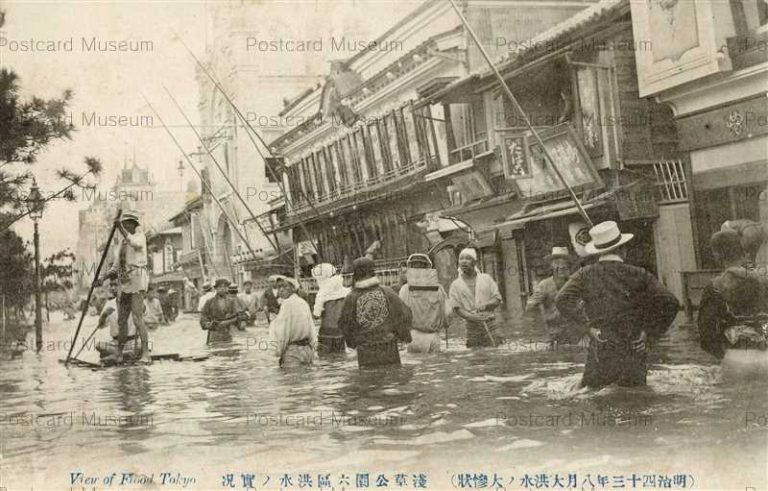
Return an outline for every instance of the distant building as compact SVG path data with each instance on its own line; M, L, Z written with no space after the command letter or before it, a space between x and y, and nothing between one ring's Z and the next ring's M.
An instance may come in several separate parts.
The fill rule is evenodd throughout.
M277 2L216 1L206 2L206 50L203 62L218 79L255 131L268 143L303 122L286 113L307 93L314 92L321 84L330 60L347 57L374 38L373 33L380 21L362 4L340 4L328 7L311 4L296 4L295 8L302 9L301 15L286 18L286 4ZM219 165L215 164L203 148L202 159L214 193L248 241L255 256L248 249L216 203L210 198L204 200L204 215L213 233L210 251L213 264L220 274L241 283L244 279L263 280L267 266L288 263L289 271L293 264L290 233L277 239L270 232L268 240L226 181L225 174L256 216L267 213L281 197L280 172L272 173L252 142L249 133L220 92L202 71L198 70L201 132ZM267 155L264 146L257 140L261 152ZM280 248L280 255L271 244L270 240Z
M184 194L178 191L158 190L147 169L143 169L134 162L124 164L113 185L108 189L81 190L80 199L91 203L88 208L79 212L77 255L76 269L77 273L76 284L79 289L87 289L91 284L110 230L118 209L138 211L142 218L142 227L145 233L153 233L167 228L167 223L172 213L184 203Z

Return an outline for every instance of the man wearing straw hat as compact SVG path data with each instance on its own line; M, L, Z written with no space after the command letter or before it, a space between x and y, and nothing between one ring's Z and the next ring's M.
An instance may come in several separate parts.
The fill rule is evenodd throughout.
M122 237L116 249L112 264L105 276L108 279L115 279L119 282L118 307L118 317L119 333L117 350L115 356L115 361L121 363L123 359L123 351L128 335L128 318L132 318L141 339L140 363L151 363L149 344L148 331L143 319L144 307L144 298L148 289L149 279L147 268L147 249L146 236L139 227L140 222L137 214L131 211L127 211L122 213L116 225L116 229Z
M552 272L551 276L544 279L536 285L533 292L526 305L526 313L539 312L547 328L550 344L554 350L560 344L572 344L579 341L582 334L575 329L573 324L565 321L560 314L555 304L555 300L559 291L569 279L571 272L571 264L572 258L567 247L553 247L551 253L548 257Z
M666 332L678 312L679 302L654 276L641 268L624 263L625 245L633 238L633 234L621 233L616 222L607 221L590 228L591 241L584 246L587 252L598 257L597 262L581 269L572 275L556 297L556 307L566 319L589 326L590 348L581 385L597 389L614 383L620 386L641 386L646 384L647 367L646 360L649 347ZM583 300L584 304L583 311L580 304Z

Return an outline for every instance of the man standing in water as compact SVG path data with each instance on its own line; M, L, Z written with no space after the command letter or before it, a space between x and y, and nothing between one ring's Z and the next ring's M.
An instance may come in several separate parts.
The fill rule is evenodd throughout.
M354 288L345 299L338 325L343 332L348 347L357 349L359 367L370 367L394 364L400 365L398 342L411 342L410 330L412 318L410 310L391 288L381 285L375 274L375 262L367 257L355 259L353 264L354 278Z
M565 321L560 314L555 304L555 300L559 291L569 279L571 272L571 258L567 247L553 247L549 257L552 275L539 282L536 286L526 306L526 313L539 312L547 328L550 345L555 350L559 344L572 344L578 342L581 337L581 332L576 329L574 324Z
M278 313L280 308L279 293L277 281L281 275L270 275L268 279L268 286L262 296L261 303L262 309L266 312L267 321L270 322L270 316Z
M449 297L455 313L466 321L467 338L466 347L499 346L504 340L501 335L497 332L494 311L501 303L501 296L497 284L490 275L480 272L477 268L477 254L474 249L466 248L459 253L459 276L451 285L449 292Z
M592 239L585 247L588 253L598 256L598 262L582 268L571 276L556 297L556 306L565 319L588 325L591 339L589 352L581 385L592 388L600 388L613 383L623 386L641 386L646 384L647 367L646 362L649 345L658 340L667 330L678 312L679 302L654 276L641 268L624 263L625 244L633 238L633 234L622 234L614 221L605 221L591 228L589 232ZM581 300L585 304L582 311Z
M410 255L407 261L406 283L402 285L399 291L399 296L411 310L413 318L411 333L412 341L408 346L408 353L436 353L440 351L440 340L439 331L447 329L446 308L447 296L443 288L438 282L437 271L432 268L432 262L426 254L417 254Z
M239 300L234 296L229 294L229 289L230 281L224 278L216 279L214 286L216 293L214 297L209 299L202 308L200 319L200 324L203 329L208 331L207 343L223 341L231 341L232 337L230 331L231 326L237 327L242 319L244 321L245 315L240 306Z
M249 318L246 324L250 326L254 325L257 311L259 310L258 299L256 294L252 291L253 285L252 281L246 280L243 284L244 291L238 295L240 299L244 304L249 315Z
M300 285L295 279L282 276L276 280L280 296L282 300L279 312L270 325L270 335L275 346L280 367L289 368L304 366L309 366L313 364L318 340L311 311L307 302L297 294Z
M137 214L133 212L124 212L116 225L116 229L122 237L119 243L111 266L106 275L108 279L116 278L120 285L118 299L118 316L119 334L115 361L119 363L123 362L123 351L128 335L128 318L132 318L141 339L141 350L140 363L151 363L151 358L149 352L149 342L148 331L143 319L144 307L144 298L148 288L149 280L147 269L147 250L146 237L139 227L139 219Z

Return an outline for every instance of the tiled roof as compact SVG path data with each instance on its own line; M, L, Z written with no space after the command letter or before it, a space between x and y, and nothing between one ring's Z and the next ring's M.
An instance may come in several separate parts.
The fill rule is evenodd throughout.
M500 60L497 64L497 68L502 71L533 59L559 47L564 47L570 42L568 36L588 28L614 15L629 12L630 8L629 0L602 0L582 10L565 20L538 34L532 38L518 51ZM479 72L482 77L493 74L489 67Z

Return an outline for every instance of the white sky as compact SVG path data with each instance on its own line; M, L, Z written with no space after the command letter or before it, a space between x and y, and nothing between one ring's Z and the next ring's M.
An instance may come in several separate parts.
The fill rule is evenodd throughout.
M81 127L82 114L145 116L153 114L142 99L141 92L145 93L177 135L185 149L192 151L198 146L192 131L183 131L183 121L163 91L163 83L171 90L194 122L198 121L197 105L198 95L193 62L173 36L172 29L202 58L205 45L205 1L71 1L45 2L0 0L0 8L6 9L6 23L1 33L8 41L73 41L71 52L10 52L8 44L0 49L0 66L12 68L20 77L22 96L56 97L68 88L75 92L70 107L75 125L80 127L71 141L56 143L41 154L33 169L43 190L52 192L63 187L55 177L55 170L64 167L82 169L84 156L97 156L105 166L99 189L106 191L112 184L126 156L130 158L135 150L136 159L140 166L148 168L161 189L180 189L176 167L181 156L156 119L154 128L119 128ZM417 5L418 1L349 0L342 2L327 0L274 1L285 14L274 20L279 24L289 22L297 7L316 16L319 23L324 22L325 6L333 5L331 16L351 16L356 22L367 23L372 35L382 33ZM68 246L75 251L77 239L77 211L88 206L87 202L71 203L57 202L47 208L41 227L43 256ZM94 38L102 40L148 40L153 42L153 51L141 53L85 52L81 40ZM25 218L15 229L24 237L31 238L32 222ZM192 178L191 171L187 169L184 180Z

